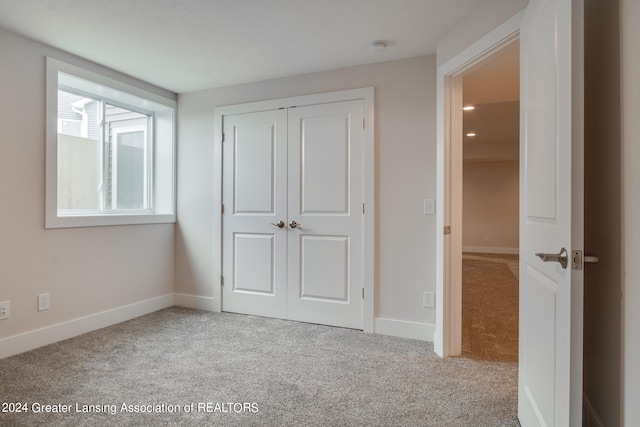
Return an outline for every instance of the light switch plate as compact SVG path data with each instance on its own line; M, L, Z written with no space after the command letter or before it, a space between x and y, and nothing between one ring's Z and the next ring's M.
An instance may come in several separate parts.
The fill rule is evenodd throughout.
M424 292L423 295L423 307L428 308L434 308L435 306L435 293L433 292Z
M425 199L424 202L424 214L427 215L434 215L435 213L435 200L433 199Z

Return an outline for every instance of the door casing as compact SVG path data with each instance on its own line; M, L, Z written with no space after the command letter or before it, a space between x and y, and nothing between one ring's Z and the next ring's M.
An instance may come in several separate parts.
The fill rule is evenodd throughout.
M436 217L436 328L434 336L434 351L442 357L457 356L462 352L462 194L462 134L462 102L463 96L462 75L499 51L515 42L519 39L520 22L525 11L517 14L438 68L437 87L437 200L443 201L437 204ZM449 227L450 233L445 234L445 227Z
M214 246L212 266L214 280L213 287L214 311L220 312L222 307L222 181L223 161L222 157L223 135L223 119L225 115L237 114L335 102L355 100L363 100L364 110L363 186L364 206L363 229L363 286L364 290L362 331L370 333L374 332L375 246L375 188L374 169L375 161L374 138L374 87L363 88L307 95L220 107L215 109L214 122L215 131L213 165L215 171L214 176L217 182L214 186L213 236Z

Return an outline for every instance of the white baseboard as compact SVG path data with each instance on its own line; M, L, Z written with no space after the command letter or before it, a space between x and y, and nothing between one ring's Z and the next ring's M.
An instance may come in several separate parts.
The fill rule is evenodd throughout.
M215 299L211 297L206 297L194 295L180 293L176 293L174 301L175 305L188 308L210 311L216 312L219 311Z
M463 252L486 253L497 254L519 254L519 248L495 247L471 246L463 246Z
M174 294L172 293L108 310L35 330L0 339L0 359L35 349L39 347L67 339L154 312L174 305Z
M189 308L211 311L217 311L215 298L184 294L176 294L172 293L164 295L71 320L20 334L0 339L0 359L18 354L106 327L176 305ZM432 342L436 325L390 319L376 318L374 322L374 333L379 334Z
M604 423L598 415L595 409L585 393L583 395L583 426L588 427L605 427Z
M433 342L435 330L435 324L429 324L382 318L376 318L374 321L374 333L377 334L394 336L402 338L415 339L425 341Z

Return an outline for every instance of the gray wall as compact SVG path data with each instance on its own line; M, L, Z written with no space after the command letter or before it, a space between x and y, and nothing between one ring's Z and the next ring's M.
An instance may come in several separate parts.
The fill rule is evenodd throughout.
M621 32L622 142L622 203L623 211L622 240L623 256L622 260L623 294L623 347L622 351L623 367L623 402L624 425L629 427L636 426L640 423L640 366L639 358L640 352L640 271L639 265L640 255L640 176L640 145L639 141L640 129L640 97L640 50L638 46L640 42L640 3L636 0L620 0Z
M0 300L11 300L11 318L0 322L0 339L50 326L172 293L174 281L174 225L119 226L44 230L45 194L45 59L47 55L78 65L171 98L173 94L117 74L104 68L10 33L0 29L0 82L2 93L0 100L0 127L3 131L0 166ZM51 308L47 311L37 312L37 294L49 292Z
M422 292L435 290L435 216L423 215L423 199L435 197L435 107L436 59L434 55L403 60L387 62L179 95L179 147L177 269L176 292L212 298L214 281L210 267L213 251L213 223L213 195L214 185L220 185L212 168L214 134L213 117L215 107L219 106L371 86L375 86L375 129L376 235L377 245L375 275L375 318L414 322L431 331L435 320L435 310L422 308Z
M527 5L530 0L488 0L452 30L438 41L437 50L437 64L442 65L454 57L463 50L512 17L523 10Z
M517 253L519 248L519 160L502 160L500 161L465 161L463 167L463 250L475 252ZM488 236L489 240L484 240Z
M620 99L619 9L617 0L586 0L585 5L585 247L585 252L599 255L599 264L585 265L584 360L584 391L586 397L604 424L608 426L620 425L621 375L621 313L622 297L621 256L622 252L621 213L622 194L620 168L621 160Z

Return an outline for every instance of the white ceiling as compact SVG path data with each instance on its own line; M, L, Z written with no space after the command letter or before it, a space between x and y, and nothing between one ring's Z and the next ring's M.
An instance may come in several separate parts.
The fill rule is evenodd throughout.
M53 46L178 93L364 64L436 53L436 41L487 0L0 0L0 27L13 32ZM385 52L377 54L369 52L368 43L374 40L385 40L390 45Z
M464 146L464 160L517 160L519 156L519 106L520 72L519 43L514 43L485 60L463 77L463 104L475 106L475 110L463 112ZM465 135L470 132L476 133L473 137Z

